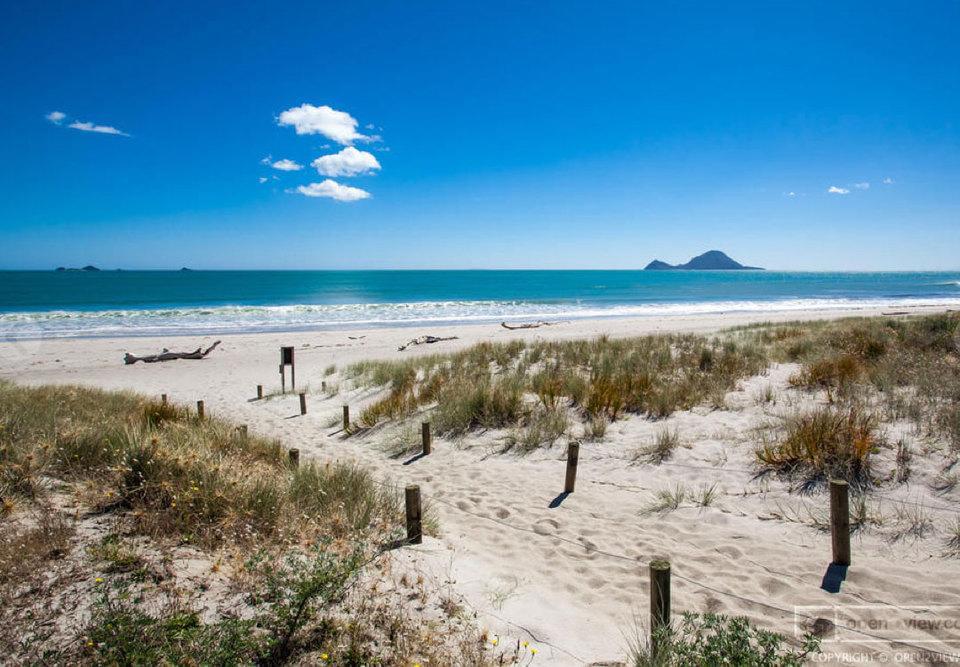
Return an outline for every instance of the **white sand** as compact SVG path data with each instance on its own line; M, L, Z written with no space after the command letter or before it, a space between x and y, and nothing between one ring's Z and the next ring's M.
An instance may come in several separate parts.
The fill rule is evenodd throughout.
M666 465L631 463L633 450L650 443L663 424L634 417L612 423L603 442L582 444L577 491L551 510L563 484L565 447L558 445L524 457L498 453L497 433L476 434L457 444L436 438L432 455L409 463L386 456L380 447L397 429L386 428L345 439L329 423L347 401L356 415L373 392L353 391L325 399L319 392L325 366L369 358L389 358L454 350L482 340L583 338L603 333L619 336L665 331L707 332L747 322L879 314L863 310L849 312L800 312L580 321L527 331L508 331L496 325L222 336L223 344L206 360L124 366L123 352L150 353L162 347L192 349L216 337L60 340L0 344L0 377L24 383L75 383L161 394L188 405L203 398L208 414L235 420L320 460L351 458L370 466L380 478L419 485L440 519L441 537L408 549L403 558L479 613L478 623L507 642L528 641L539 650L535 663L558 664L621 660L635 617L646 624L648 612L648 562L657 557L669 558L673 567L673 609L746 615L764 627L793 636L795 606L823 606L801 612L845 623L849 616L868 632L960 655L960 560L943 556L948 529L956 520L960 499L955 491L938 497L929 486L946 459L903 424L889 425L892 442L901 437L913 444L915 455L911 481L879 493L922 504L934 524L922 538L898 537L913 506L882 499L870 505L885 520L853 537L853 564L838 595L820 589L830 558L830 536L809 524L826 516L828 499L822 489L801 497L776 478L753 478L753 428L790 406L815 400L786 386L791 367L773 367L767 376L752 378L727 396L727 410L697 409L672 416L665 424L678 430L685 444ZM296 395L254 402L256 384L278 391L279 345L296 345L298 384L309 383L308 414L300 418ZM842 631L824 645L831 663L881 653L890 659L913 650ZM656 491L681 483L693 492L716 482L720 495L710 508L697 507L689 499L675 512L643 513ZM397 346L426 333L460 339L397 352ZM954 620L952 629L904 628L904 620ZM777 404L758 404L756 398L768 384L777 395ZM883 452L878 465L890 467L893 453Z

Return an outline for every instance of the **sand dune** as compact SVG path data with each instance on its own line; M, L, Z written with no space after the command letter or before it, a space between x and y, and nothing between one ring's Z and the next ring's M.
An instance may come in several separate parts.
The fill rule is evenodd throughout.
M560 445L522 457L503 453L498 433L477 433L457 442L436 438L431 456L389 458L382 446L398 429L389 426L346 438L333 423L345 402L357 410L375 393L351 390L329 398L319 393L325 367L357 360L453 350L480 340L573 338L605 333L625 335L667 330L708 331L750 320L746 315L576 322L522 332L487 326L228 336L207 360L124 366L121 357L127 351L146 353L171 344L170 339L89 339L0 345L0 377L27 383L72 382L158 394L189 405L203 398L208 413L247 423L252 431L276 437L316 460L355 459L371 467L380 479L419 486L439 518L441 536L407 549L402 559L478 612L478 622L505 641L525 640L538 649L537 660L556 665L623 660L626 633L648 616L647 564L654 558L668 558L673 565L673 613L689 610L742 615L791 637L821 616L881 637L900 639L929 650L960 655L960 627L928 629L916 621L959 617L960 562L943 554L944 531L957 520L960 497L935 495L928 483L938 471L935 461L919 461L912 481L873 503L886 522L855 534L852 565L838 594L822 589L830 560L830 536L811 524L827 515L827 495L822 489L800 496L775 477L757 477L752 462L752 428L791 405L816 400L786 386L792 367L781 365L745 382L727 396L726 409L695 408L658 423L634 417L612 423L603 442L581 444L577 491L562 499L565 451ZM279 390L278 348L282 344L296 345L298 381L309 385L308 414L301 416L295 394L254 401L256 383ZM827 662L842 662L839 653L892 656L916 650L840 629L823 644ZM677 430L684 445L661 466L634 461L634 452L665 426ZM715 484L716 498L705 508L689 497L674 511L650 511L655 492L683 485L694 499ZM917 505L922 505L933 526L924 537L897 536L898 513ZM460 339L398 352L396 347L424 332ZM815 313L764 315L765 320L811 318ZM776 402L756 400L770 386ZM893 424L895 435L910 438L909 430ZM191 348L208 341L192 338L182 343Z

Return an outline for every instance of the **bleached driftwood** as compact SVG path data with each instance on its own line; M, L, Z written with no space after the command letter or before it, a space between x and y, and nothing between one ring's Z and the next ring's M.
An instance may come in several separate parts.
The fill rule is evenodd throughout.
M211 346L206 349L198 348L194 351L190 352L171 352L165 348L160 354L150 355L139 357L126 352L124 359L125 364L133 364L139 361L150 363L160 362L178 359L203 359L219 345L221 341L217 340Z
M430 344L444 341L455 340L459 338L457 336L447 337L438 337L429 335L425 335L412 340L408 343L399 347L398 350L403 351L411 346L426 344Z
M506 329L510 330L529 329L538 328L542 326L551 326L557 324L556 322L539 321L534 323L526 323L514 325L510 325L505 322L501 322L501 326Z

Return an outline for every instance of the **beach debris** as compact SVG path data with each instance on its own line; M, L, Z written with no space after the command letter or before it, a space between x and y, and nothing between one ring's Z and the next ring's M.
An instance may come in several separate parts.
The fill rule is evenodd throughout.
M509 330L530 329L538 328L542 326L552 326L558 324L558 322L539 321L532 323L524 323L511 325L504 321L500 323L502 327Z
M440 337L429 335L424 335L412 340L406 344L399 347L397 351L403 351L409 347L418 345L435 343L445 341L456 340L460 337L455 336L447 337Z
M172 352L165 348L158 354L142 356L136 356L127 352L124 357L124 363L128 365L141 361L148 363L153 363L179 359L203 359L219 345L221 341L217 340L211 346L206 349L198 348L191 352Z

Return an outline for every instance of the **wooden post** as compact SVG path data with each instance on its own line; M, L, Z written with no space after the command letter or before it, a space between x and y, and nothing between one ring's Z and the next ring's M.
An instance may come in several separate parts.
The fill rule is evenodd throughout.
M830 510L832 541L833 564L845 566L849 566L851 562L850 543L850 535L848 493L848 482L840 480L830 480Z
M281 376L281 393L285 395L285 374L284 365L281 363L279 367L279 372Z
M248 436L248 427L246 424L242 424L237 427L237 431L241 438L245 440Z
M406 521L407 531L407 541L411 544L422 544L421 502L420 489L418 485L412 485L405 488Z
M306 397L306 392L302 392L299 394L300 410L300 414L304 416L307 412Z
M350 420L350 414L348 405L343 405L343 429L346 430L349 428Z
M257 399L259 400L263 398L263 385L257 385L256 390L257 388Z
M196 406L197 404L197 414L199 419L202 420L205 418L204 400L198 400Z
M327 390L327 384L325 380L323 381L321 381L321 390L322 392L326 392Z
M168 395L164 392L161 396L161 401L162 405L166 406L168 403Z
M564 493L570 493L574 492L577 471L579 451L579 443L570 443L568 446L568 452Z
M657 630L664 627L669 628L670 622L670 587L671 575L670 562L666 560L654 560L649 564L650 582L650 635L651 657L656 658L659 650L657 634Z
M299 461L300 455L299 449L295 448L291 448L288 452L290 466L296 469L299 465Z
M430 423L428 422L422 422L422 451L423 455L427 455L431 453L432 449L432 439Z

